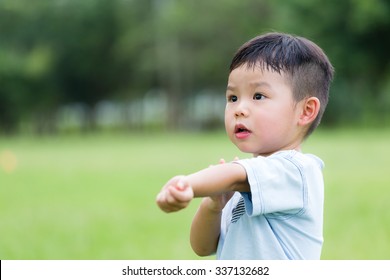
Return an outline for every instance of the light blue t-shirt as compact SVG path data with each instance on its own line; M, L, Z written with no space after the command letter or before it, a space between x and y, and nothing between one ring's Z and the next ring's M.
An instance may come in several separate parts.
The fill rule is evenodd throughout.
M268 157L259 157L236 161L245 168L251 192L245 193L237 193L232 197L223 210L221 226L221 233L217 250L217 259L265 259L269 260L298 259L320 259L323 240L323 204L324 190L322 170L323 162L318 157L308 154L303 154L294 150L278 152Z

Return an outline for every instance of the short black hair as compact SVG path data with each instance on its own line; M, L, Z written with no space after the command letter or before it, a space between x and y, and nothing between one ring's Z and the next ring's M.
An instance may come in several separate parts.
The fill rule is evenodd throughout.
M334 69L329 60L321 48L311 41L305 38L282 33L268 33L256 37L250 40L241 46L233 57L230 67L230 72L243 65L250 67L255 67L260 66L261 68L274 71L280 74L283 72L291 82L294 100L298 102L308 97L313 96L317 97L320 101L320 110L318 115L307 131L306 136L312 133L317 126L319 125L329 99L329 89L334 73Z

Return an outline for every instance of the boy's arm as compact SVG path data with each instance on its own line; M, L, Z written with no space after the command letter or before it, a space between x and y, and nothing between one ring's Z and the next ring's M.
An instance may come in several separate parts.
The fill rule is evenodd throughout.
M192 222L190 237L190 241L193 251L200 256L207 256L215 253L217 249L220 233L222 210L233 195L236 190L240 191L245 190L240 188L244 186L239 186L239 180L234 187L233 185L233 190L229 192L225 192L216 196L206 197L202 200L201 204ZM220 160L220 164L225 164L225 160ZM238 176L245 175L245 183L246 181L246 174L237 174ZM238 169L236 170L239 172L242 170ZM232 168L228 166L227 169ZM235 166L231 167L235 169Z
M208 195L209 197L204 198L192 222L190 238L191 246L195 253L201 256L207 256L215 253L217 249L220 234L222 210L234 193L234 191L246 192L250 190L247 181L246 171L241 165L232 163L225 163L211 168L208 170L198 172L189 176L189 180L192 182L195 196L201 196Z
M249 192L250 188L247 179L246 171L241 165L233 163L226 163L207 168L187 176L177 176L168 181L158 195L156 201L159 207L166 212L171 212L178 211L186 207L194 197L202 197L213 196L231 192L234 191L245 192Z
M157 197L157 204L163 211L168 212L178 211L186 207L194 197L205 197L202 202L192 222L190 238L191 245L195 253L201 256L205 256L210 255L216 252L218 242L220 233L220 228L222 209L235 191L246 192L251 191L247 179L246 171L241 165L232 163L223 163L225 164L216 165L187 176L177 176L168 181Z
M249 192L250 188L247 179L247 175L244 167L239 164L233 163L226 163L224 164L216 165L192 174L185 177L188 181L194 192L194 197L201 197L212 196L233 191L245 192Z
M201 256L207 256L215 253L216 252L220 234L222 210L223 208L230 199L235 192L230 192L232 193L227 193L213 197L209 197L203 198L202 202L198 209L192 222L190 237L191 246L195 253Z

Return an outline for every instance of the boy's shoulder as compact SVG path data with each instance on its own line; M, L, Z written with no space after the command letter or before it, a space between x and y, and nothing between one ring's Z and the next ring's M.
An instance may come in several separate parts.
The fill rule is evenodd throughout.
M284 151L280 151L275 153L268 157L271 159L278 158L280 158L285 159L294 162L304 164L313 164L318 165L321 169L324 167L324 163L322 159L317 156L313 154L308 153L304 153L294 150L286 150Z
M297 172L301 174L309 172L316 170L321 171L324 167L324 163L318 156L311 154L305 154L301 152L294 150L286 150L277 152L267 157L260 156L252 158L240 160L237 163L241 164L247 170L247 174L252 172L257 173L259 172L263 174L266 173L277 173L287 171Z

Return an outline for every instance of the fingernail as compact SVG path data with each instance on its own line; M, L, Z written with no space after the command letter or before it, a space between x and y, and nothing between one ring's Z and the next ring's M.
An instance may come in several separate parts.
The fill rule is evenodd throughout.
M177 185L180 189L183 189L184 187L184 183L181 181L179 181Z

